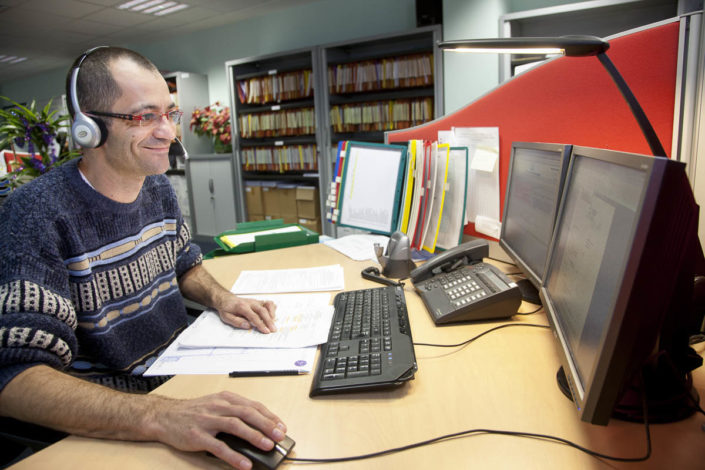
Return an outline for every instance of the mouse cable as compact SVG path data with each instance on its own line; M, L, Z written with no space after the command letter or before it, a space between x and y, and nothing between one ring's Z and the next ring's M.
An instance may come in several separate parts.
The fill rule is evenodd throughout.
M551 328L547 325L524 323L512 323L494 327L467 340L460 343L454 344L442 344L424 343L414 342L413 345L416 346L443 347L451 348L464 346L476 340L485 335L503 328L516 327L528 327L543 328L547 329Z
M641 462L650 459L652 447L649 424L647 417L645 397L642 393L642 401L644 408L646 439L646 454L640 457L621 457L611 456L594 451L563 438L544 434L515 431L511 431L488 429L474 429L457 432L402 446L372 453L346 457L313 459L315 458L284 457L291 462L313 463L336 463L369 459L392 454L455 438L479 434L502 435L513 437L528 438L552 442L572 447L590 456L600 459L622 462Z

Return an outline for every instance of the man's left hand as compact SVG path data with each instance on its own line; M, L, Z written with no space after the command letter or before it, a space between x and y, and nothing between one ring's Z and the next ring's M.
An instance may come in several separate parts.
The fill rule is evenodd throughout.
M222 321L237 328L248 329L254 327L264 334L277 331L275 323L275 314L276 306L273 302L239 297L232 294L221 301L220 305L216 306L218 312Z

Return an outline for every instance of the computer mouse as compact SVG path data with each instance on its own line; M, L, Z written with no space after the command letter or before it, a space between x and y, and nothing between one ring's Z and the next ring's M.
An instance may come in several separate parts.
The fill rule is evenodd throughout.
M287 436L280 442L276 442L272 450L268 451L261 450L242 438L231 434L221 432L216 435L217 438L223 441L232 449L240 453L250 459L253 463L253 469L264 469L273 470L277 468L295 445L295 441Z

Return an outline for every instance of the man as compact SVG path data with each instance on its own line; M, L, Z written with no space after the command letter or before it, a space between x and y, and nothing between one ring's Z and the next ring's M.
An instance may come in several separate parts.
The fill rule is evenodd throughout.
M208 451L237 468L251 468L251 462L214 437L219 431L237 435L266 451L285 436L286 428L280 419L261 404L226 391L190 400L178 400L145 393L164 381L141 376L150 363L188 324L182 295L217 310L223 321L241 329L253 326L263 333L275 331L274 305L236 297L221 286L202 268L200 248L193 244L164 171L169 167L168 152L180 117L165 82L152 63L135 52L107 46L93 50L78 59L69 74L78 69L76 88L80 112L100 121L105 143L83 150L83 156L56 169L16 190L0 209L0 415L79 435L126 440L160 441L181 450Z

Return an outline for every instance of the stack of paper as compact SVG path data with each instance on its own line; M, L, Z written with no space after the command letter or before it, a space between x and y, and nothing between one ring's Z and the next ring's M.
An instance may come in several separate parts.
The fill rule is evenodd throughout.
M260 371L289 371L308 372L312 370L317 345L326 342L333 314L333 308L330 304L330 294L326 293L304 294L264 294L243 296L263 300L271 300L277 305L276 320L277 331L269 334L262 334L254 329L246 330L234 328L222 322L216 311L206 311L175 340L148 369L144 375L207 374L226 374L231 372ZM342 267L338 265L318 268L260 271L244 271L235 284L233 291L269 292L292 292L342 290L344 286Z

